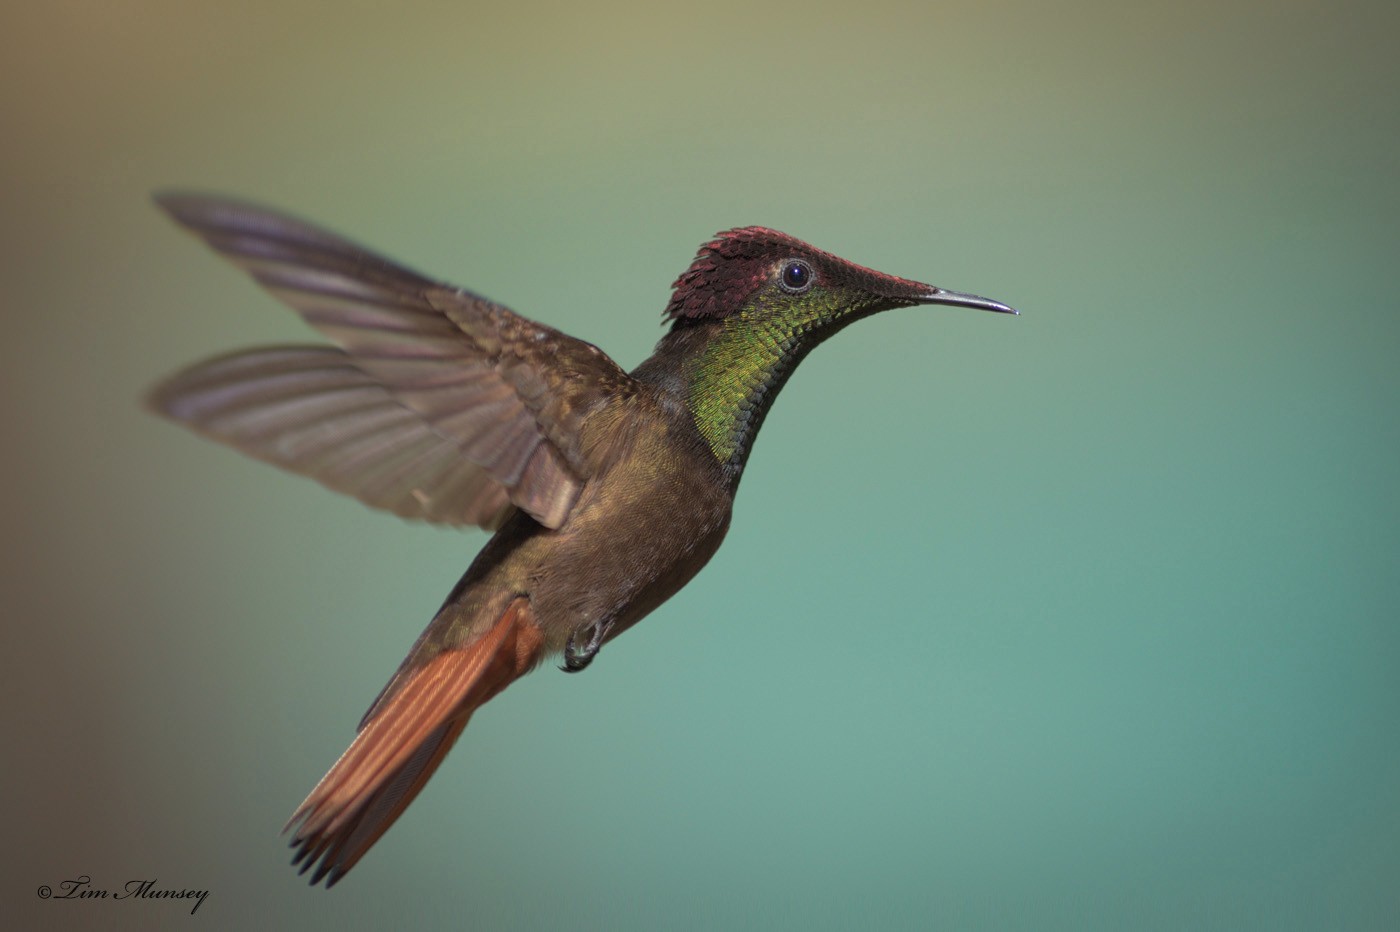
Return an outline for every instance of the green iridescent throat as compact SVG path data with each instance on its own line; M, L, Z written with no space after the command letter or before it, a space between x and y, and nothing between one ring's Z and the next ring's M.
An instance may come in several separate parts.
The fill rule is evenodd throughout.
M823 290L800 298L764 290L737 314L728 318L690 365L687 380L690 389L687 403L698 429L716 458L732 472L741 471L757 431L779 390L806 353L846 324L877 309L868 297Z

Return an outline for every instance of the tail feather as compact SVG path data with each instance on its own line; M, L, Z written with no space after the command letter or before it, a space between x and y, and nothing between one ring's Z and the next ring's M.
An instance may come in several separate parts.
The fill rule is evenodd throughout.
M527 599L514 599L490 631L465 647L443 651L403 677L402 683L377 707L352 744L297 809L283 831L296 827L291 844L297 851L292 863L305 872L319 861L310 882L332 886L363 856L417 795L463 731L473 711L533 667L543 654L543 634L533 618Z

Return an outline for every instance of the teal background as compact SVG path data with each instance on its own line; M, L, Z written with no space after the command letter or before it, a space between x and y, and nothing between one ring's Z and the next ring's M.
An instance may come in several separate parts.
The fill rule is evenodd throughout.
M9 928L461 927L479 929L1379 929L1400 927L1400 336L1395 279L1400 230L1400 68L1394 3L609 4L10 3L0 15L0 371L3 375L4 869L0 916ZM349 741L356 721L486 536L411 526L190 435L139 410L145 387L182 364L239 346L313 338L305 325L153 210L147 193L165 185L208 188L274 203L598 344L629 368L650 352L670 282L715 229L768 224L880 270L995 297L1023 309L1017 320L957 309L911 309L860 323L814 354L788 385L755 448L726 546L695 582L576 678L543 669L486 709L424 794L344 884L312 891L287 868L281 822ZM132 878L212 891L196 917L176 902L40 902L35 889L83 874L113 891Z

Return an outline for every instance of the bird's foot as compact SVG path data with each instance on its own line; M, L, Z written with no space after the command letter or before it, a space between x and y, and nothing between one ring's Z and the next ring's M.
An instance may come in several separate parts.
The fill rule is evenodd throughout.
M580 672L590 664L600 649L605 638L613 623L612 618L577 628L571 632L564 651L565 665L559 669L572 673ZM588 639L581 646L579 642L582 635Z

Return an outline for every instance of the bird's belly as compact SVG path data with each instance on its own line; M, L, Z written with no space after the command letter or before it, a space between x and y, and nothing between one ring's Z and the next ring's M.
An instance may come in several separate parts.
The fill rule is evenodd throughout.
M705 474L679 467L668 469L653 466L617 469L596 487L586 490L568 524L560 530L551 558L540 565L529 589L532 606L554 642L568 637L569 632L601 622L610 622L609 640L643 617L684 586L715 553L729 525L731 497Z

